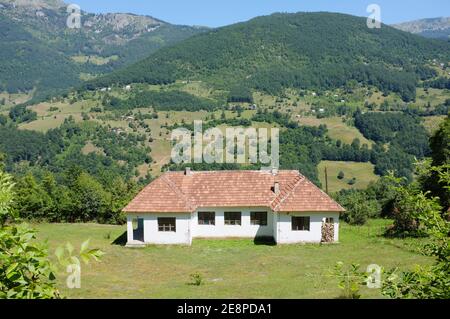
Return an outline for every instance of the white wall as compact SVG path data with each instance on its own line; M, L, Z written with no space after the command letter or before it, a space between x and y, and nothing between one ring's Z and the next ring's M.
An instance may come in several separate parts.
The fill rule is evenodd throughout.
M144 242L150 244L185 244L190 245L192 242L192 238L226 238L234 237L251 238L265 236L273 236L276 242L281 244L298 243L321 243L321 229L324 218L330 217L334 218L335 228L335 241L339 241L339 213L319 213L315 212L311 213L275 213L268 209L262 208L236 208L232 209L220 208L212 208L210 209L201 209L200 211L216 213L216 225L198 225L198 211L191 214L187 213L179 213L169 214L165 213L141 214L128 214L127 221L128 243L133 243L133 231L132 220L136 218L144 218ZM292 231L291 216L310 216L310 231ZM176 232L158 232L158 217L172 217L176 218ZM250 213L255 211L268 212L268 226L251 225L250 220ZM241 225L225 225L224 220L224 212L242 212L242 221Z
M273 216L271 210L266 208L235 208L231 209L225 208L202 208L195 212L192 217L192 234L194 238L219 238L236 237L249 238L269 236L273 236ZM198 225L198 212L215 212L215 225ZM225 225L224 218L224 212L241 212L241 225ZM267 226L251 225L251 212L267 212Z
M285 244L294 243L299 243L303 242L308 243L320 243L322 236L322 223L325 218L330 217L334 218L335 234L335 241L339 241L339 213L320 213L314 212L312 213L278 213L276 232L275 236L277 243ZM292 216L301 216L310 217L310 231L292 231Z
M127 223L128 237L128 242L132 243L130 232L130 228L132 234L132 218L144 218L144 242L151 244L185 244L190 245L192 241L191 230L191 214L187 213L175 213L171 214L167 213L151 213L146 214L135 214L129 215ZM176 232L159 232L158 227L158 221L156 220L160 217L167 218L176 218Z

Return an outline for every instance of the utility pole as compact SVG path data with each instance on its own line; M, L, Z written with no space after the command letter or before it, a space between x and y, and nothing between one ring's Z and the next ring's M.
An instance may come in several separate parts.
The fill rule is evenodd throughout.
M327 195L329 193L328 190L328 174L327 167L325 167L325 177L326 191Z

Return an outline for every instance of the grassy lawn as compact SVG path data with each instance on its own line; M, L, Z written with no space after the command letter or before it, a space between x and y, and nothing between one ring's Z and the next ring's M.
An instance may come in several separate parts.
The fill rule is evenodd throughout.
M342 189L365 189L371 181L376 181L379 177L374 172L374 165L370 163L342 162L338 161L322 161L318 166L319 178L325 190L325 167L328 171L328 187L330 193L336 192ZM341 180L336 178L341 170L345 173L345 178ZM355 177L357 182L353 185L349 185L348 181Z
M409 269L416 264L428 264L430 260L416 252L410 244L415 240L386 239L380 236L382 229L390 221L372 220L368 226L360 227L341 225L340 243L335 245L285 245L277 246L257 245L251 240L195 240L192 246L151 246L140 249L131 249L111 243L125 232L125 227L90 224L39 224L34 226L39 230L39 240L47 239L51 252L59 245L70 242L78 249L82 241L91 238L91 247L101 248L106 254L100 263L93 263L82 267L81 289L70 290L65 287L65 272L58 274L58 285L65 296L72 298L336 298L341 293L337 287L337 279L329 275L330 271L337 261L360 263L363 268L372 263L388 268L399 266L402 269ZM204 279L204 286L191 286L189 275L198 272ZM364 298L381 298L379 291L364 288L362 292Z

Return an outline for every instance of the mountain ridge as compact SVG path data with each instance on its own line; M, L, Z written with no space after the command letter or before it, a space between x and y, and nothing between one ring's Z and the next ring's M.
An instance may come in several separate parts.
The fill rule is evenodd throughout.
M435 18L429 18L410 21L392 25L394 27L403 31L409 32L415 34L421 35L425 37L441 39L446 40L450 40L450 17L439 17Z
M448 59L450 52L450 45L442 41L430 40L401 31L385 25L380 29L367 29L365 18L336 13L320 12L318 13L298 13L292 14L280 13L259 17L232 25L215 29L192 37L172 46L162 49L137 63L91 82L92 86L96 87L114 84L128 84L134 82L144 82L152 84L162 84L179 80L200 80L208 82L216 87L228 89L232 86L249 86L253 89L264 90L274 94L287 84L302 88L331 87L342 85L352 79L365 83L382 82L381 89L395 91L405 95L405 101L414 97L410 95L416 83L414 71L406 69L415 67L415 63L423 64L429 59L440 56Z
M0 78L0 91L7 89L9 93L29 91L36 87L43 97L50 95L57 94L60 89L82 84L82 76L94 77L111 71L137 61L164 46L173 44L200 32L204 32L207 28L174 25L148 15L144 16L127 13L94 14L81 11L81 29L71 29L66 25L68 16L67 9L67 4L59 0L0 0L0 16L5 29L8 24L18 27L22 36L26 33L26 37L33 40L35 46L38 42L40 47L48 47L48 51L44 50L40 56L28 56L28 61L35 59L40 60L48 56L56 58L58 65L66 64L65 69L66 78L59 76L62 81L52 81L46 79L47 87L35 86L44 79L36 72L32 73L27 80L21 75L28 71L20 66L27 63L14 53L4 58L12 61L0 61L0 68L3 74ZM9 52L17 43L11 37L7 37L3 32L0 38L0 49ZM19 47L28 52L41 53L23 43ZM8 27L9 32L18 33ZM48 70L52 73L57 73L57 70ZM47 64L48 68L52 69L52 64Z

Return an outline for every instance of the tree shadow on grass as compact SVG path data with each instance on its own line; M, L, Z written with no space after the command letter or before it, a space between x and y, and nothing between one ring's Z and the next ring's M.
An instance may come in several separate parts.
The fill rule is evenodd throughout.
M125 231L125 232L115 239L111 244L114 245L121 246L125 246L127 242L127 231Z

